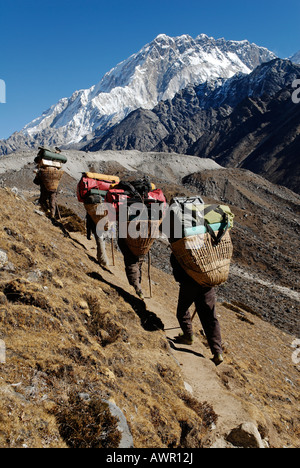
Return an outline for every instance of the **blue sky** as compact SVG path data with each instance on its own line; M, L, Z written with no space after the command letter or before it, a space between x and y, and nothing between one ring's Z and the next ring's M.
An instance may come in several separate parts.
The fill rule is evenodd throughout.
M242 1L196 0L114 0L0 0L0 78L6 82L7 103L0 105L0 138L6 138L39 115L62 97L69 97L75 90L89 87L98 82L107 71L162 33L172 36L188 34L195 38L200 32L216 38L222 37L235 40L245 39L268 48L283 58L287 57L300 50L300 0L273 1L265 0Z

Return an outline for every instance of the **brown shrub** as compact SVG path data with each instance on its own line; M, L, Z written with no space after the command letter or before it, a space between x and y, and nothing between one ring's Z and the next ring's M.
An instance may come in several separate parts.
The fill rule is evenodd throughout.
M95 398L85 402L79 395L74 393L70 394L68 402L61 406L57 406L54 412L58 423L61 436L69 447L77 449L82 448L117 448L121 440L121 434L117 428L118 422L116 418L111 415L108 404Z

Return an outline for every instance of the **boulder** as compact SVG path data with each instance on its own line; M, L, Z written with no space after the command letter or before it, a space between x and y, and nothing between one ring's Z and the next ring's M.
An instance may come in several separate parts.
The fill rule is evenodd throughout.
M8 262L8 258L7 254L4 250L0 249L0 268L1 268Z
M266 448L263 442L260 434L256 426L253 422L246 422L235 428L228 434L226 440L236 447L249 448Z

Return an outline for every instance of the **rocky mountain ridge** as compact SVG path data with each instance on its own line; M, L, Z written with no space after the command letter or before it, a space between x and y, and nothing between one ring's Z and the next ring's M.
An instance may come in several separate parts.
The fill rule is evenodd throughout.
M261 98L248 98L241 102L229 116L218 122L216 126L194 143L188 152L201 157L208 157L227 167L243 167L261 175L274 183L285 186L298 193L300 192L300 167L299 163L300 139L300 106L293 103L292 98L293 89L289 87L277 93L274 97L265 96Z
M244 167L260 174L272 181L289 187L294 190L299 190L299 168L297 155L299 148L298 136L299 132L299 107L292 102L292 83L300 74L300 66L285 60L277 59L260 66L248 75L237 75L228 80L218 80L214 82L188 87L176 94L174 98L160 103L152 110L139 109L133 112L98 141L97 140L84 148L90 151L108 149L138 149L142 151L170 151L211 158L226 167ZM272 158L276 160L272 166Z

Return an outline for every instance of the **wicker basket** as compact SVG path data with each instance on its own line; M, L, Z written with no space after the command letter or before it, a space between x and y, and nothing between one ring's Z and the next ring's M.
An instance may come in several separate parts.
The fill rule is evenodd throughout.
M229 231L228 230L218 245L214 245L214 242L208 233L181 239L171 245L173 253L178 261L187 273L199 284L207 287L211 287L219 285L223 283L228 279L230 264L233 252L233 246L231 240Z
M44 168L40 169L40 176L43 183L45 187L48 191L53 192L57 191L60 181L64 173L64 172L56 168L52 167L46 167L48 168Z
M102 211L102 213L100 208L98 209L99 206L101 206L101 204L84 204L85 208L87 212L97 226L98 222L108 215L108 211L103 209ZM98 215L97 213L98 210Z
M132 253L136 256L145 256L150 250L155 240L155 239L159 237L159 231L160 225L162 221L155 220L139 220L137 221L131 221L127 222L126 226L120 226L120 232L124 233L124 229L126 229L127 236L126 241L127 245ZM138 237L131 237L129 233L139 233Z

